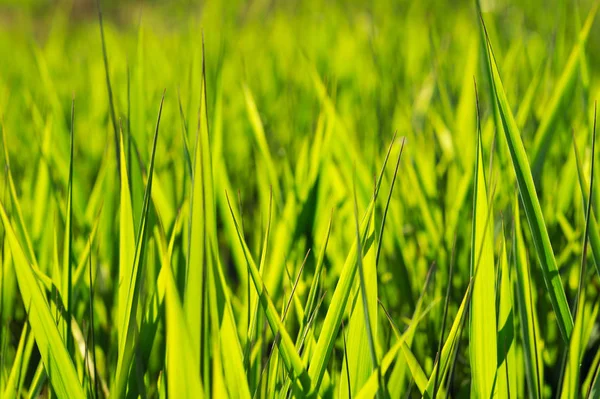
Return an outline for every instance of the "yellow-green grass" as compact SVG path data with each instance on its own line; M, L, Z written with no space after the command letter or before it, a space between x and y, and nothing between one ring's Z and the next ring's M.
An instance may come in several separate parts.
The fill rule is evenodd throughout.
M600 238L595 213L600 205L595 174L595 99L600 95L598 1L514 2L505 1L421 2L378 0L371 2L167 2L31 2L0 2L0 126L2 134L0 185L0 397L179 397L286 398L596 397L600 391L598 317Z

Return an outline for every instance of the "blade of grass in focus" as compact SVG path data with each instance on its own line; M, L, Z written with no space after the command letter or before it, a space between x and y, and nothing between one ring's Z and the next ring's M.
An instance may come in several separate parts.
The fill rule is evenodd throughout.
M542 212L522 139L506 97L495 59L489 41L486 36L486 50L490 55L491 62L489 70L500 112L504 132L506 136L513 166L516 176L520 195L531 232L547 291L554 310L561 335L564 341L568 342L573 326L573 322L562 283L558 271L554 254Z
M111 395L118 397L122 396L126 391L126 385L132 359L134 354L132 342L135 338L134 333L136 321L135 317L139 300L141 267L142 261L142 255L144 254L146 245L146 232L148 228L148 217L150 208L154 165L160 122L164 100L164 92L163 94L158 113L153 142L153 148L149 167L148 178L142 212L141 222L137 239L134 259L132 267L131 280L122 282L128 286L127 301L125 307L125 312L122 319L118 321L124 338L119 345L119 356L115 373L115 377L111 391Z
M493 245L493 220L489 220L490 215L483 161L483 152L481 140L481 130L478 122L477 153L473 193L473 216L471 246L471 276L474 276L477 269L477 277L474 281L470 312L469 349L471 368L473 377L471 385L471 394L480 397L489 397L494 396L497 388L496 383L497 359L495 350L497 346L496 333L496 308L494 260Z
M525 374L527 383L531 397L538 398L542 397L542 386L544 379L543 373L544 371L542 355L542 351L543 343L539 329L538 318L535 308L531 275L522 232L518 197L515 194L515 200L513 201L514 217L513 256L514 256L515 272L516 300L518 304L518 310L521 340L523 347L523 356L525 359Z

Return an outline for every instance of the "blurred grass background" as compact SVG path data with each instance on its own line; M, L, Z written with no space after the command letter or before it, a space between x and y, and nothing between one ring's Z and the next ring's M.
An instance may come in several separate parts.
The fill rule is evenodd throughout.
M164 87L174 95L178 89L185 98L194 91L189 85L190 69L198 59L202 31L206 39L209 100L213 102L217 75L222 80L226 129L231 136L244 135L250 128L240 90L242 82L247 82L255 97L274 154L294 160L294 154L301 137L314 129L320 106L307 70L314 65L335 97L337 109L351 131L355 132L371 154L379 153L390 133L403 125L412 130L428 129L417 105L429 95L433 104L455 104L464 85L461 77L478 32L478 22L472 2L349 1L330 2L312 1L234 1L220 2L108 0L101 2L104 14L111 72L119 117L126 117L126 89L128 72L134 89L143 92L140 106L156 102ZM0 102L7 124L19 120L23 130L21 141L32 141L32 104L36 105L43 116L54 100L59 101L66 121L71 93L75 93L80 114L77 123L94 128L89 134L98 146L84 148L98 158L104 145L107 131L98 129L100 119L107 120L107 100L95 1L2 0L0 4L0 68ZM519 72L510 83L511 96L522 97L537 67L543 62L548 78L541 87L541 97L552 90L553 76L562 69L566 56L577 34L575 7L564 1L514 3L499 0L484 2L484 8L493 13L497 28L492 34L500 57L511 57L511 67ZM228 166L243 174L250 159L249 147L236 140L227 140L226 145L231 158L240 161ZM600 51L600 29L594 25L587 44L589 63L596 66ZM144 75L152 77L153 84L135 87L135 78L140 62L144 63ZM131 122L148 129L152 123L151 108L144 107L151 115L135 115ZM587 1L580 6L587 9Z

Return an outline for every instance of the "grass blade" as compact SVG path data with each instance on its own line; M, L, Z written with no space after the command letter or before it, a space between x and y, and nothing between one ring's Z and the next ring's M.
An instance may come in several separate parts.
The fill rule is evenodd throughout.
M140 224L131 276L131 280L122 284L128 284L128 290L126 306L126 311L119 322L125 338L121 342L119 346L119 356L115 373L115 377L111 391L111 395L118 397L122 397L126 391L126 384L128 379L129 371L134 352L133 347L137 308L140 293L142 257L145 252L146 242L146 234L148 227L148 217L150 208L155 157L160 123L164 101L164 92L163 94L160 105L155 129L147 182Z
M504 229L502 229L500 260L499 271L500 275L499 292L498 333L498 372L497 376L498 388L498 394L502 397L508 398L517 396L517 370L514 311L512 302L513 300L513 294L511 288L511 272L507 254L506 243L504 235Z
M66 329L64 335L67 349L71 357L73 352L73 338L71 328L71 323L73 308L73 272L71 259L72 247L73 192L73 162L74 140L74 97L71 104L71 121L70 144L70 154L69 171L67 195L67 204L63 256L63 264L62 287L63 303L65 306Z
M103 16L101 6L101 0L97 0L97 5L99 25L101 40L103 59L105 74L105 78L107 87L111 122L113 128L116 152L117 160L117 170L120 170L120 158L119 131L117 127L117 122L114 104L112 88L110 77L109 65L104 32Z
M340 387L340 397L357 394L368 379L372 371L380 371L375 346L377 330L377 271L375 261L375 250L374 245L363 255L358 218L358 207L356 199L356 190L354 190L354 214L356 233L358 276L358 288L357 297L352 306L349 327L349 352L345 362L349 367L351 374L346 378L342 376ZM374 237L374 220L372 219L369 225L368 237ZM354 385L345 385L344 380L350 380ZM381 390L379 390L376 397L381 397ZM383 386L380 374L380 387ZM365 359L370 357L370 364Z
M514 210L514 222L513 252L515 267L516 295L519 312L519 322L525 361L525 374L531 397L538 398L542 398L541 385L544 380L541 347L543 343L539 330L537 318L537 313L534 307L534 301L532 291L533 282L531 278L524 241L522 235L518 198L516 195L513 206Z
M432 397L436 397L438 389L439 375L439 365L441 362L440 355L443 355L442 350L443 350L444 334L447 319L449 302L450 300L450 293L451 291L454 272L455 259L456 249L456 236L453 242L452 252L450 260L450 269L448 275L448 283L446 293L444 306L444 310L441 327L437 353L438 360L438 364L433 374L434 376L434 381Z
M11 249L19 288L24 303L28 312L28 319L41 357L53 388L59 398L85 398L85 393L80 383L72 361L56 327L45 297L41 291L31 265L27 259L13 229L3 204L0 204L0 214Z
M546 286L547 291L554 310L561 335L564 341L568 343L573 327L573 321L559 274L554 254L535 187L522 139L506 97L496 62L486 33L487 50L491 60L489 70L502 121L503 129L509 149L513 166L517 179L520 195L522 200L538 258Z
M170 268L166 268L165 283L166 309L167 347L166 354L166 365L168 388L168 395L175 398L204 398L204 393L199 375L196 370L199 363L196 353L188 349L192 346L192 337L190 335L175 281L172 272Z
M135 254L135 241L134 222L129 181L128 166L126 159L123 133L121 129L120 134L120 157L121 161L120 178L120 205L119 228L119 269L118 300L118 320L123 320L127 311L127 298L129 291L129 282L132 281L133 265ZM118 324L118 340L120 346L126 338L125 331L121 330L122 325Z
M477 270L477 277L474 281L471 308L471 314L469 334L469 349L471 368L471 395L486 398L494 395L497 364L496 354L493 349L497 348L496 334L495 279L493 245L493 221L488 220L491 213L486 186L483 161L483 153L481 139L481 130L478 122L477 155L475 169L473 200L473 213L471 247L471 274L472 278Z
M590 216L589 227L589 239L596 268L598 275L600 275L600 235L593 207L592 207ZM590 188L584 175L583 166L576 142L575 137L573 137L573 148L575 154L579 185L581 190L584 209L587 209L588 205L588 199L590 196Z
M576 316L574 329L574 333L571 337L568 349L568 359L562 387L562 397L579 397L579 392L580 369L584 348L590 337L584 332L589 329L586 326L586 317L589 320L595 320L598 309L597 303L594 307L591 316L586 308L586 286L585 282L587 278L587 252L593 199L596 131L596 105L594 111L594 122L593 126L589 194L586 210L585 219L585 225L582 248L580 273L579 277L577 295L575 301L573 312Z
M303 390L307 392L311 387L311 380L308 375L291 339L282 322L261 278L260 273L240 232L238 223L234 216L232 207L228 199L230 211L235 223L239 241L244 251L252 279L259 297L259 301L264 310L269 324L274 334L279 334L281 338L278 345L283 361L292 381L299 380Z
M315 394L319 391L320 386L333 346L334 339L340 326L341 322L353 283L357 267L355 260L357 255L357 243L355 242L349 252L342 270L331 301L332 305L328 310L309 368L309 374L310 378L313 382L312 393ZM374 206L380 187L383 174L393 143L392 143L389 148L380 173L376 183L374 195L369 204L365 213L366 217L362 221L359 231L360 235L363 240L368 228Z

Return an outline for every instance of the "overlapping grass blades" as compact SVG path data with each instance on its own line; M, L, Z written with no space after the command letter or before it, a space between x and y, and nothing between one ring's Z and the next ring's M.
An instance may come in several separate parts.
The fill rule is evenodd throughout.
M230 211L235 223L239 241L244 251L246 258L250 274L259 297L259 302L264 312L273 333L280 336L278 347L287 371L293 383L297 381L301 384L301 390L308 392L311 387L311 380L297 352L289 334L286 330L272 300L267 292L259 271L254 261L242 235L238 223L235 219L231 205L228 200Z
M507 250L504 228L502 228L501 247L498 270L499 277L498 290L499 302L497 331L498 365L496 380L498 388L498 395L501 397L514 397L518 395L517 366L516 343L515 324L515 313L513 305L512 276Z
M333 348L333 343L341 322L353 283L357 267L356 259L358 242L355 242L349 252L342 270L331 301L333 305L329 308L308 370L309 376L313 384L311 393L315 394L319 392L319 388L323 378L329 357ZM361 241L365 242L367 238L366 236L371 219L371 215L379 192L381 181L393 143L392 141L389 148L376 183L373 196L368 206L359 228L358 234Z
M544 380L544 370L542 356L542 349L543 343L539 329L538 318L535 309L533 282L530 272L527 255L522 234L518 197L515 194L515 200L513 201L514 217L513 252L515 271L516 300L519 309L518 313L519 317L520 335L523 348L523 354L525 366L525 375L529 391L531 397L538 398L542 397L542 384Z
M3 203L0 207L0 215L11 250L20 293L27 310L28 318L38 349L53 389L59 398L85 398L85 393L80 383L75 368L68 351L55 324L54 318L51 313L46 299L40 287L32 266L28 260L17 237Z
M530 228L548 295L552 304L563 341L568 341L573 328L573 321L559 274L554 254L540 205L528 160L518 127L515 121L505 93L496 61L488 38L486 33L486 50L489 54L490 64L489 72L491 79L501 118L503 129L510 152L512 163L519 189L520 196Z
M357 247L358 281L351 297L355 298L351 306L348 330L348 346L344 362L349 370L349 375L345 369L341 371L340 397L355 396L360 390L372 372L379 369L379 362L376 348L377 332L377 312L378 308L377 299L378 292L377 288L376 249L373 245L363 254L358 222L358 212L356 202L356 193L354 190L355 208L356 239ZM374 237L374 217L372 213L367 237ZM346 381L350 381L351 385L346 385ZM381 397L380 390L377 397Z
M587 276L587 251L592 211L594 180L595 150L596 137L596 105L594 111L594 116L592 137L589 194L586 202L585 221L579 278L577 294L575 301L573 312L576 316L573 334L570 339L566 355L567 360L562 387L561 397L575 397L579 396L579 388L580 373L583 351L587 342L593 325L589 320L595 320L598 312L598 303L588 305L586 300Z
M203 78L200 89L200 107L198 111L198 122L195 143L195 151L193 165L192 186L190 202L189 241L186 275L186 290L184 300L184 308L192 340L192 350L199 361L199 370L205 370L208 365L205 363L206 359L208 326L205 321L207 317L206 294L206 287L207 270L212 267L212 260L209 250L209 237L214 228L214 208L212 197L212 175L208 153L208 126L206 104L205 81Z
M598 182L588 170L596 155L588 143L591 104L598 89L595 25L598 4L559 2L551 13L539 13L542 1L508 6L497 2L437 3L383 0L351 4L308 0L290 4L260 1L246 5L217 1L198 6L189 2L113 4L98 1L99 21L88 22L89 9L81 3L1 7L0 53L10 55L0 66L0 116L6 165L0 175L0 396L13 397L320 397L385 398L416 397L594 397L600 390L597 288L600 235L597 224ZM485 84L481 104L470 83L474 76ZM163 86L171 93L161 103L160 132L155 117ZM386 154L387 132L399 131ZM391 155L398 156L395 168L386 166ZM70 92L78 92L74 110Z
M154 135L151 155L143 206L139 232L136 242L135 254L131 271L131 280L122 282L128 286L127 298L121 320L118 321L123 338L119 344L119 356L115 373L115 377L111 390L111 394L120 397L126 393L126 386L132 359L134 355L134 347L133 343L135 338L134 334L141 279L142 258L146 247L146 237L148 226L148 217L150 208L155 157L161 116L165 93L163 93L158 113Z

